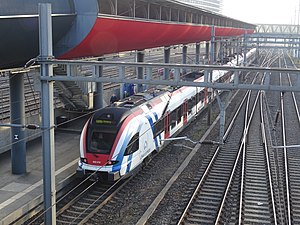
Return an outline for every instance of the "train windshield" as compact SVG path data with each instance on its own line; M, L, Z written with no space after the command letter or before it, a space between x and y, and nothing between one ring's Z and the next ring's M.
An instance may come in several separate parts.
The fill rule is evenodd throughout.
M116 135L116 133L111 133L99 131L93 131L91 135L91 142L89 143L88 152L91 153L105 154L109 154L113 145Z

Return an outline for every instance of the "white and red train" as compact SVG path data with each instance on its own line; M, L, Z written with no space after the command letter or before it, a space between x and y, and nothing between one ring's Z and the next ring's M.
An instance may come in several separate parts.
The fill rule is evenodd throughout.
M207 88L197 87L182 87L173 91L163 90L152 90L133 95L100 110L93 114L86 123L83 129L80 140L80 157L77 174L87 176L92 174L98 178L110 181L114 181L126 175L130 174L137 168L152 154L159 151L167 143L164 140L175 135L179 132L205 107L207 102L214 97L208 95ZM230 82L232 79L232 75L226 71L213 71L212 82L222 79L222 82ZM248 58L254 55L256 51L252 50L247 54ZM196 82L203 82L204 78L202 76L194 80ZM232 65L236 59L227 64ZM241 57L239 63L244 62Z

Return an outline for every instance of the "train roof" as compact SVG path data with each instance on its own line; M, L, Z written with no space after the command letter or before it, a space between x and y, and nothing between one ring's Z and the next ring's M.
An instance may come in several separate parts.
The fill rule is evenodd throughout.
M149 101L152 99L165 93L169 90L168 89L158 88L151 88L151 89L144 91L146 92L141 92L125 98L121 100L116 102L109 107L123 107L128 108L130 109L140 105Z
M109 127L116 127L120 126L122 122L126 119L126 117L133 113L135 111L136 107L153 99L167 92L166 90L160 89L149 89L142 93L138 93L114 103L111 105L107 107L101 109L94 113L94 114L91 121L91 125L94 126L104 126L108 128Z

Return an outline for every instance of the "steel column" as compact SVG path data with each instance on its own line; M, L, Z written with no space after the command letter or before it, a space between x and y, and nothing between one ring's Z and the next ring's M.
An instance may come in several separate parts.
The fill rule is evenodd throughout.
M123 80L125 77L125 67L123 66L119 66L119 78ZM120 99L123 99L125 97L127 96L124 96L124 90L125 92L124 87L124 83L120 83Z
M295 46L297 50L297 53L296 58L299 59L300 53L300 48L299 50L300 46L299 43L299 39L295 42L297 42L296 46Z
M195 60L195 64L200 64L200 43L196 43L196 51L195 55L196 53Z
M187 64L187 47L185 44L182 49L182 64Z
M214 64L215 60L215 28L216 27L212 26L211 33L211 45L210 60L210 64Z
M298 39L297 49L298 53L297 57L299 60L300 56L300 39Z
M214 49L214 60L216 63L219 58L220 50L221 46L220 48L220 42L215 40L215 42L214 46L215 44Z
M187 47L185 44L182 48L182 64L187 64ZM183 69L181 70L182 74L186 74L186 69Z
M206 42L205 49L205 59L208 60L209 58L209 50L210 46L209 42ZM209 62L208 63L209 65Z
M137 67L137 73L138 79L143 79L144 77L144 67ZM137 62L144 62L144 52L142 51L138 51L137 54ZM143 86L142 84L138 84L137 87L137 92L142 92L143 90Z
M11 124L20 124L25 125L25 116L24 93L24 79L23 81L24 73L19 74L11 74L9 78L10 82L10 97L11 119ZM26 148L25 133L24 129L16 127L11 127L11 139L12 143L11 154L12 174L21 174L26 173Z
M244 43L244 48L243 53L244 61L243 65L246 66L247 64L247 56L246 58L247 52L247 47L248 43L246 42L248 42L247 33L246 31L244 35L244 41L243 39Z
M225 40L224 45L224 57L226 57L226 58L230 55L229 46L228 40Z
M236 53L237 61L237 65L239 65L239 38L237 38L236 43Z
M94 93L94 102L93 104L95 109L98 109L103 108L104 104L103 103L103 83L101 82L96 82L96 89ZM96 77L102 77L103 75L103 66L99 66L97 70L96 71ZM102 59L97 60L100 61L102 61Z
M212 107L211 107L212 105L210 100L211 98L212 93L213 95L213 90L214 89L210 88L205 89L207 90L207 99L208 103L207 108L207 125L210 125L211 123L211 119ZM206 74L208 75L205 74L205 77L206 75L209 83L212 83L212 72L214 71L210 71Z
M134 0L133 3L133 18L137 17L136 16L136 0ZM101 7L101 6L100 5L100 7Z
M42 125L43 132L42 135L43 161L43 175L44 193L45 225L56 225L56 201L55 178L55 160L54 137L54 121L53 98L53 81L48 81L41 79L42 90L41 95ZM46 60L52 57L53 53L52 48L52 27L51 8L51 4L39 4L39 43L40 53L39 60ZM53 76L53 64L41 63L41 78L45 77L49 77Z
M225 115L226 103L224 102L222 102L221 97L220 99L219 93L220 92L216 91L216 95L220 111L220 124L219 137L219 141L220 143L224 143L224 139L222 138L224 138L225 128Z
M152 68L151 67L147 67L146 70L146 79L147 81L151 81L152 79ZM146 90L150 89L151 86L147 84L145 86Z
M164 50L164 63L170 63L170 47L165 47ZM169 70L170 69L166 68L164 70L163 78L164 80L168 80L169 78Z
M220 41L220 58L222 65L224 62L224 42L223 37Z

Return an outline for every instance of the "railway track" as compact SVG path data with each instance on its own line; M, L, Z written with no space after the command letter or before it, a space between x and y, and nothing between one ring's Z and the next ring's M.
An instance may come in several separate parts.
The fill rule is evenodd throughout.
M85 180L79 183L75 182L73 183L77 185L69 190L59 199L57 201L56 224L60 225L69 224L84 224L89 218L109 201L115 194L119 192L126 183L130 182L130 179L124 180L120 180L115 183L101 183L96 180L85 179ZM37 224L43 224L43 220L44 210L36 216L25 223L26 225Z
M300 122L299 106L294 92L290 92L286 93L281 93L281 109L282 131L282 141L283 145L282 149L284 158L283 160L284 164L285 190L285 194L287 213L286 224L300 224L300 187L299 182L300 178L299 173L300 154L299 152L300 148L299 144ZM282 84L287 84L291 86L293 85L292 80L292 74L287 73L285 74L280 74L280 79ZM283 65L285 67L289 66L286 60L284 60Z
M245 136L241 161L241 170L239 180L239 192L240 190L239 203L237 209L237 218L238 224L277 224L277 216L275 199L274 194L269 152L270 150L268 146L267 133L265 126L263 92L258 92L256 95L256 107L252 110L251 115L252 120L247 129L249 131Z
M75 198L71 200L60 209L57 213L56 222L58 225L71 224L82 224L87 221L90 215L95 211L99 210L118 190L118 189L122 187L123 181L121 181L112 185L108 184L100 183L96 181L82 191Z
M266 138L266 129L264 128L263 111L263 103L262 92L258 96L260 96L259 105L253 112L253 119L249 129L249 133L243 149L242 166L242 175L240 178L240 198L238 210L238 224L277 224L276 204L275 206L272 178L270 171L269 151Z
M225 145L221 147L221 151L218 147L215 155L208 166L178 223L179 224L188 224L192 223L201 224L223 224L227 223L250 224L277 224L277 216L269 155L269 151L267 147L266 130L263 125L264 123L264 117L262 99L257 92L253 101L249 91L248 98L247 111L245 108L245 115L240 114L237 124L241 124L241 118L244 118L244 127L236 127L232 126L233 131L227 130ZM273 58L266 63L272 63L277 58ZM255 102L254 107L249 107L254 104L249 102ZM230 142L230 145L226 146L226 142Z
M245 97L244 105L240 106L241 113L235 116L239 123L235 125L228 125L233 130L227 131L225 144L220 146L210 163L206 161L214 150L207 150L206 155L196 167L200 172L190 177L200 179L196 184L195 179L190 179L191 186L182 188L181 195L170 188L173 201L167 203L161 200L155 211L151 212L145 221L149 224L159 224L155 218L161 214L162 205L167 206L179 207L163 216L170 220L171 216L177 218L176 223L181 224L287 224L297 224L299 220L298 206L299 200L299 172L298 168L300 156L296 148L290 148L285 152L281 149L271 149L270 145L286 145L299 144L295 141L300 130L295 130L299 123L295 123L297 119L290 116L297 114L290 110L290 105L294 100L285 93L280 99L291 98L284 101L288 102L290 113L284 115L287 111L278 113L279 118L276 122L277 111L279 104L278 95L274 95L274 100L270 101L265 93L252 93L252 97ZM138 175L111 198L102 199L103 203L97 202L100 207L87 213L88 217L80 220L88 224L144 224L139 222L145 212L151 208L155 198L166 185L166 180L173 180L172 176L183 160L190 153L189 148L184 148L179 151L175 150L172 144L166 149L166 153L158 158L164 159L163 163L154 160ZM65 210L66 214L58 219L58 223L78 224L84 223L73 219L78 217L77 207L72 207ZM199 190L193 195L198 197L190 201L191 208L187 208L181 219L178 210L182 212L186 201L190 198L190 194L198 184ZM284 120L292 123L285 126L287 131L291 128L286 137L286 143L282 142L280 127ZM274 63L279 57L269 57L268 64ZM89 198L103 195L99 192L95 192ZM88 200L81 209L88 206L93 200ZM212 168L203 169L206 164L212 165ZM163 164L164 174L159 164ZM255 101L257 107L252 107ZM275 82L279 78L272 78ZM176 160L174 156L174 151L176 151ZM292 77L291 82L296 79ZM177 214L172 214L175 210Z
M246 95L240 106L226 132L224 137L225 141L224 145L218 147L199 183L191 199L183 213L178 223L179 224L187 224L191 223L204 224L211 224L218 219L218 212L221 211L223 197L228 191L227 187L233 178L235 169L240 162L239 158L241 151L240 143L242 142L243 135L246 124L243 123L247 120L244 119L248 117L246 111L247 100ZM247 95L251 94L249 91Z

